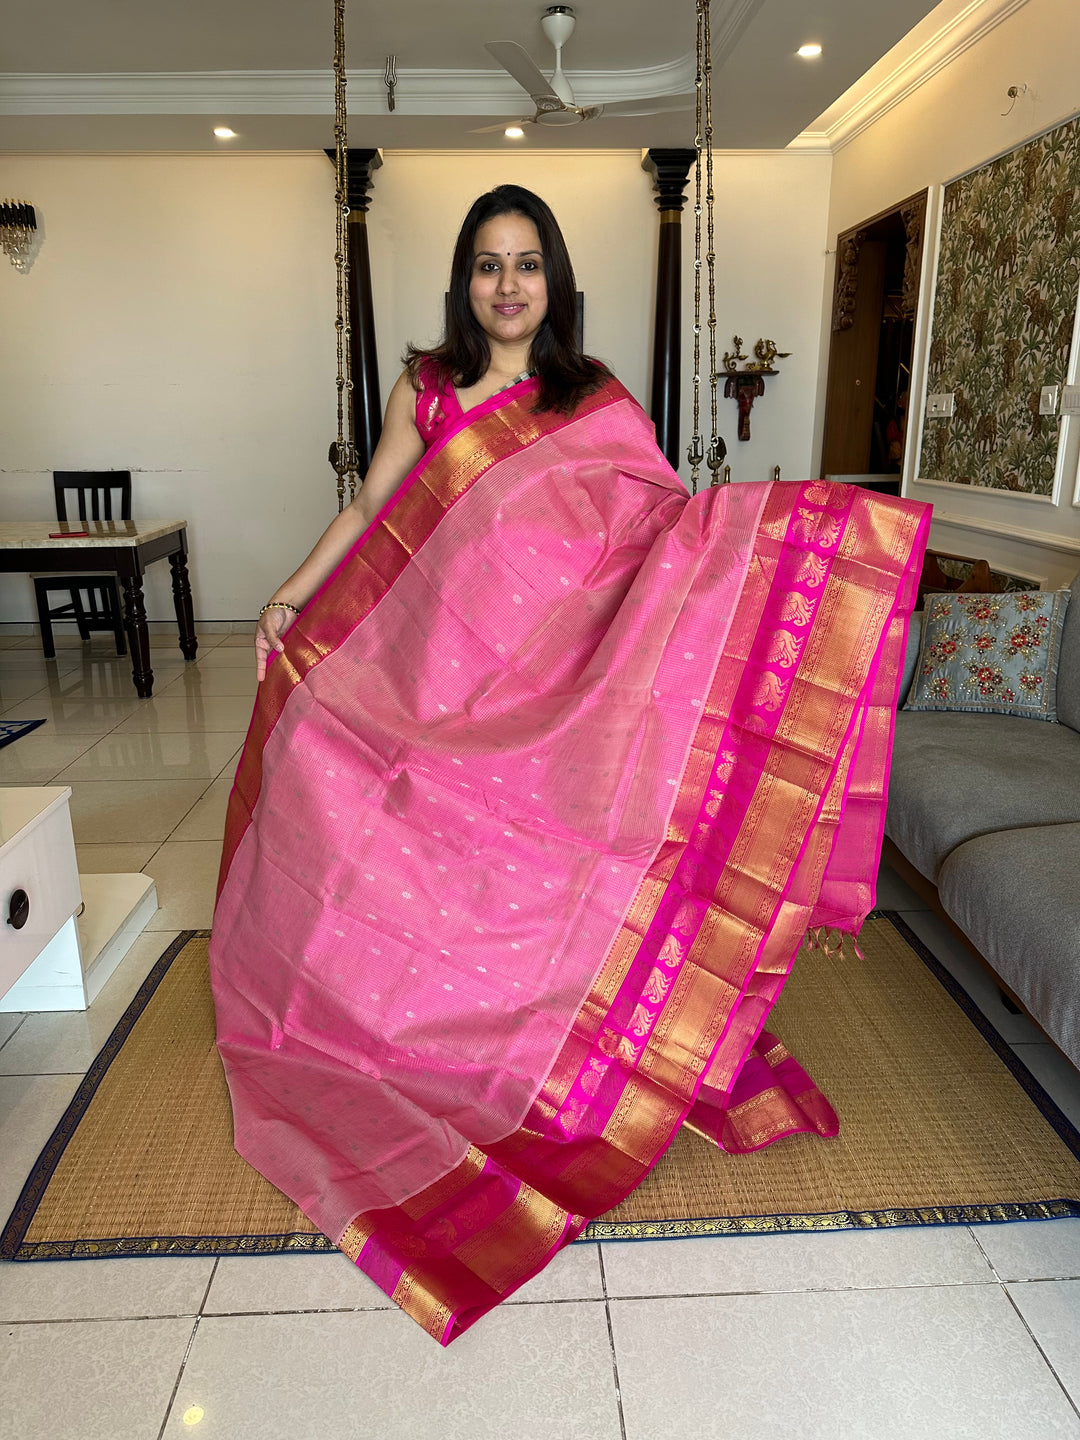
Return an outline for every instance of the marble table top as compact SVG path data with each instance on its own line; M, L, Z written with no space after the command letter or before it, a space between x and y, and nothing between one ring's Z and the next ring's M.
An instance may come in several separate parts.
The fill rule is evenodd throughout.
M29 521L25 520L0 522L0 549L62 549L115 547L119 545L135 546L186 528L187 522L179 518L165 521ZM50 539L50 534L64 530L88 530L90 535L68 535L62 539Z

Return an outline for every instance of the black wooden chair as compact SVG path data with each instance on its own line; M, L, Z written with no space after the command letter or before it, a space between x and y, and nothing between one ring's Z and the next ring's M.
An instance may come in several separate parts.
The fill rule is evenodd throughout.
M126 648L121 600L116 575L98 571L81 574L35 574L33 578L44 654L48 659L55 656L52 622L59 620L74 620L84 641L89 640L92 631L111 631L115 636L117 654L124 655ZM129 521L131 517L131 477L128 471L53 472L57 521L69 522L67 492L77 493L78 520L82 521L115 520ZM67 592L67 601L51 607L49 597L52 591Z

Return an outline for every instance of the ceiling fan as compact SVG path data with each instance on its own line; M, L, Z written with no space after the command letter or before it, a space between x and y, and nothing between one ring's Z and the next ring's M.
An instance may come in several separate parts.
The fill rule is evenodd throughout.
M580 106L576 103L571 85L562 68L562 50L576 27L575 11L568 5L549 5L539 22L555 51L555 66L551 79L547 79L526 51L515 42L503 41L488 43L485 48L531 97L536 107L536 113L517 122L555 126L574 125L603 116L625 117L649 115L692 109L695 103L694 93L609 102ZM503 122L470 133L492 133L505 128Z

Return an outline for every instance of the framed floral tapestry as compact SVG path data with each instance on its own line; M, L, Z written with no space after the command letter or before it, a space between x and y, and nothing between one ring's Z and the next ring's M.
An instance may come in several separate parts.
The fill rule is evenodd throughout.
M928 368L927 394L953 393L954 415L923 421L920 478L1049 497L1053 493L1060 429L1059 416L1039 414L1041 387L1066 383L1080 288L1080 119L1071 120L946 186Z

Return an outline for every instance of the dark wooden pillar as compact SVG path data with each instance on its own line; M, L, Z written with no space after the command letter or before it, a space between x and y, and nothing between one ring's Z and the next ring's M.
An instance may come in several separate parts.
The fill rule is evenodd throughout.
M649 149L641 165L654 178L655 200L660 213L652 381L650 413L656 427L658 443L672 467L678 468L680 461L679 421L681 398L681 211L686 202L684 191L690 171L696 160L696 149Z
M366 214L371 202L372 174L384 162L378 149L350 149L348 155L349 318L351 330L350 359L353 384L353 424L361 479L369 467L381 433L381 403ZM327 155L334 161L334 151L326 150Z
M366 215L369 206L373 172L382 165L382 154L376 149L350 149L348 153L349 255L350 266L349 283L354 430L361 474L366 474L380 436L382 416Z

